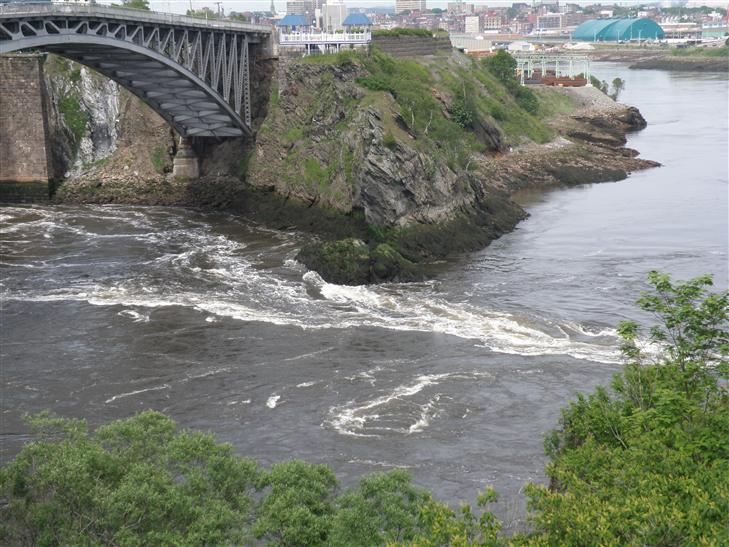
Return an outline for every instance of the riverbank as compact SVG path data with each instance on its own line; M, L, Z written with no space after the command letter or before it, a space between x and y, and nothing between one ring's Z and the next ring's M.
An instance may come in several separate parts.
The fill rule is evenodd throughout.
M635 69L654 69L676 71L726 72L729 72L729 58L725 57L684 57L672 55L666 55L666 56L644 59L631 64L630 68Z
M677 71L717 72L729 72L729 57L707 55L700 51L694 54L682 54L672 50L651 48L602 48L589 53L593 61L620 62L630 63L630 69L653 69ZM686 50L676 50L681 52Z
M384 55L371 59L340 57L334 60L294 63L281 67L255 143L229 142L207 152L199 181L181 181L136 162L131 169L125 162L144 154L138 143L120 147L108 161L98 163L60 187L54 200L61 203L123 203L225 208L269 227L302 229L320 236L300 252L298 259L327 280L341 284L361 284L388 280L411 281L427 277L429 264L454 253L478 250L512 229L527 215L509 196L522 189L622 180L631 172L658 165L624 147L626 133L646 127L638 110L616 103L594 88L534 88L534 100L540 106L531 113L487 69L458 54L415 60L394 60Z

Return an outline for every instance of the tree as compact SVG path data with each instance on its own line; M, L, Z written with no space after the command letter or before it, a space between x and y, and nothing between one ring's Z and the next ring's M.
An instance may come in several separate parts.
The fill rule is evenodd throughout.
M330 468L324 465L315 465L300 461L292 461L274 465L261 482L261 486L270 488L270 493L261 501L253 528L256 537L268 540L277 545L300 546L316 546L325 544L329 532L330 520L334 512L334 490L338 482Z
M44 413L29 420L39 439L27 445L18 456L0 471L0 496L6 501L0 508L0 544L74 545L101 544L169 545L174 544L240 544L250 540L247 525L253 502L251 497L261 473L255 462L234 456L230 445L217 445L211 435L179 429L170 418L155 412L144 412L132 418L111 423L90 434L84 421L61 419Z
M133 9L145 10L149 11L150 9L148 0L122 0L122 7Z
M655 315L656 324L645 330L632 321L618 326L627 362L623 372L614 377L611 391L601 387L589 396L581 395L563 411L559 429L548 436L545 447L552 460L547 469L552 488L530 485L527 490L538 533L527 541L560 544L716 545L729 543L729 369L729 293L708 291L713 281L706 275L684 283L674 284L667 275L652 271L648 279L654 289L637 300L640 308Z
M620 94L625 88L625 81L618 77L613 79L612 84L613 92L609 95L613 100L617 101Z
M186 10L186 16L193 17L205 19L217 19L218 16L217 12L206 6L198 10L190 9Z
M516 71L517 63L513 56L505 50L499 50L496 54L485 59L485 65L488 71L492 73L506 88L516 101L519 106L531 114L537 114L539 109L539 104L536 95L529 89L519 83L516 76Z
M242 22L250 22L250 17L247 15L233 11L231 11L228 16L228 19L235 21Z
M497 77L501 82L516 81L515 71L517 66L516 60L505 50L501 49L494 55L486 59L486 65L489 71Z

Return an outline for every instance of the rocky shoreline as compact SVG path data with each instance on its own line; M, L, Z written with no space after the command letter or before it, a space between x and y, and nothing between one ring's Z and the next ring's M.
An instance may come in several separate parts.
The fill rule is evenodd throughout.
M640 60L630 65L630 69L654 69L676 71L726 72L729 72L729 58L725 57L681 57L667 56Z
M525 138L508 145L509 137L484 118L489 151L474 155L465 167L432 160L431 142L402 131L393 145L383 141L397 130L397 110L389 99L373 105L372 96L358 90L354 81L362 75L361 67L323 67L287 68L285 88L275 100L275 108L264 114L256 143L231 141L208 153L200 180L174 180L169 173L157 172L138 160L143 154L129 128L122 132L116 154L62 183L53 200L58 203L117 203L183 206L226 209L274 229L299 229L314 234L313 241L302 249L297 259L329 281L342 284L419 280L429 276L431 264L452 254L477 250L516 227L528 214L509 197L524 188L539 188L621 180L634 171L659 165L637 157L638 152L624 147L627 133L646 127L638 110L617 104L594 88L551 89L543 91L571 104L569 111L548 118L555 137L542 145ZM245 157L245 180L236 172ZM307 139L292 139L303 131ZM133 167L123 167L136 157Z
M729 57L716 57L696 55L685 56L675 55L667 51L651 49L611 49L609 50L599 50L589 53L593 61L628 62L631 69L651 69L675 71L722 72L729 72Z

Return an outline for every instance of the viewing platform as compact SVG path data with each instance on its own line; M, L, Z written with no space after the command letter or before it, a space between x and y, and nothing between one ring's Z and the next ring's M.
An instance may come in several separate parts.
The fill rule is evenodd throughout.
M573 87L590 86L590 58L582 54L549 54L527 53L518 53L514 55L517 64L516 72L521 84L539 84L556 86Z

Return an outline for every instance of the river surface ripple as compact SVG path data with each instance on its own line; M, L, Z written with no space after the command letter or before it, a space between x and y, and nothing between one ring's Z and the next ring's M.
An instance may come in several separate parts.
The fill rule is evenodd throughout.
M292 260L308 236L263 229L231 215L175 209L116 206L10 206L2 208L2 338L1 459L7 462L29 438L20 418L25 413L49 409L68 416L86 417L94 425L150 408L165 411L185 426L210 430L240 453L267 464L295 457L330 464L346 485L367 472L404 468L445 502L472 501L477 491L490 484L502 493L497 512L512 526L524 517L523 484L544 479L543 435L558 422L559 410L574 394L607 382L620 365L614 326L622 318L644 319L633 306L649 269L658 268L682 278L709 272L723 288L727 281L727 76L630 70L619 64L596 64L594 72L608 81L618 74L628 83L622 101L639 106L650 126L629 138L629 145L665 166L636 174L624 181L521 196L532 216L514 231L480 252L452 259L437 280L421 284L347 287L328 284Z

